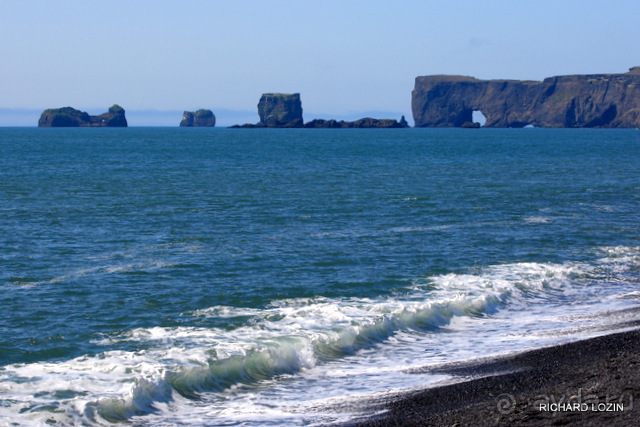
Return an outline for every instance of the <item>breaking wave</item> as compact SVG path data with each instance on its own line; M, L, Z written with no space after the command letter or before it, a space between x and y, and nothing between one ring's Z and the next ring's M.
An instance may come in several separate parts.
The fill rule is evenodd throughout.
M45 419L67 424L81 423L96 424L126 421L134 417L166 411L179 402L196 402L205 394L230 392L240 387L273 382L296 375L324 364L335 363L366 350L376 350L399 337L432 334L436 341L442 329L455 330L458 319L497 321L500 313L507 313L511 319L520 314L547 319L559 308L549 328L566 328L581 320L579 316L570 316L571 310L596 313L613 308L623 308L636 303L633 294L640 270L640 248L603 248L601 258L591 262L553 263L521 263L498 265L465 274L449 274L417 280L410 287L397 290L392 296L375 298L299 298L274 301L264 308L217 306L182 314L203 320L227 319L229 327L160 327L135 329L97 338L94 342L109 347L120 342L143 343L138 351L111 351L61 362L46 362L5 366L0 371L0 415L11 422L40 424ZM518 336L517 320L510 326L501 323L501 328L514 328L503 332ZM512 340L512 351L521 348L522 342Z

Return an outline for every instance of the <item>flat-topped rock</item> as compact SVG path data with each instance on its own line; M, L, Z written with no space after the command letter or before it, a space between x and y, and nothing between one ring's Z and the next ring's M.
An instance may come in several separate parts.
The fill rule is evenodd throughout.
M258 105L258 112L260 119L258 126L267 127L303 127L302 107L299 93L290 94L274 93L266 93L261 96Z

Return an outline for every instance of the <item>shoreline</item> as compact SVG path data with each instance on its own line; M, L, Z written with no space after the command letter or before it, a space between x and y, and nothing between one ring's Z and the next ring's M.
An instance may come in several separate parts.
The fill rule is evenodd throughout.
M346 424L362 427L403 426L454 426L521 425L536 426L559 425L600 425L617 426L640 425L640 330L636 324L635 329L505 356L473 362L454 363L443 366L423 368L425 372L449 374L459 377L474 377L469 380L389 397L385 402L374 404L372 409L383 414L367 418L360 418Z

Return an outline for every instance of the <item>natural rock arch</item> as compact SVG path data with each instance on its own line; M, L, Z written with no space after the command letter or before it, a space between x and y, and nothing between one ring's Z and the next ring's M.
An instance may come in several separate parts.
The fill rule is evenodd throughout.
M412 110L416 127L461 127L467 123L473 123L473 111L482 111L486 118L485 127L523 127L530 125L537 127L640 127L640 74L637 67L624 74L605 74L550 77L542 81L492 80L481 80L470 77L442 75L417 77L412 95Z

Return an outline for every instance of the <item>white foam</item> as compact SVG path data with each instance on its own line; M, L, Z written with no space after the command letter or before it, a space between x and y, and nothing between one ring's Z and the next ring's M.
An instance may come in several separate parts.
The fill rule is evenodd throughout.
M317 408L331 406L332 399L407 387L420 387L443 378L432 375L406 374L411 368L552 344L559 341L597 334L637 315L618 311L636 303L637 293L624 279L640 270L640 248L602 248L603 257L592 262L542 263L521 263L498 265L467 274L449 274L425 278L393 296L374 298L299 298L274 301L265 308L217 306L182 314L205 319L239 319L237 328L196 327L165 327L139 328L103 337L95 342L107 346L105 353L59 362L45 362L4 366L0 371L0 417L19 424L39 424L51 418L65 424L96 424L135 419L135 424L195 421L214 416L222 422L259 423L267 419L307 421L320 411L325 422L343 415L326 413ZM143 344L140 351L112 351L107 348L122 342Z
M89 276L104 274L124 273L134 271L142 271L146 272L155 271L161 269L174 267L177 264L156 260L151 260L143 261L145 262L109 264L85 268L74 269L64 274L45 280L31 280L13 279L12 284L27 288L35 286L60 283L72 279L77 279Z
M524 218L525 222L532 223L541 223L539 224L547 223L551 222L551 219L547 217L539 216L532 216Z

